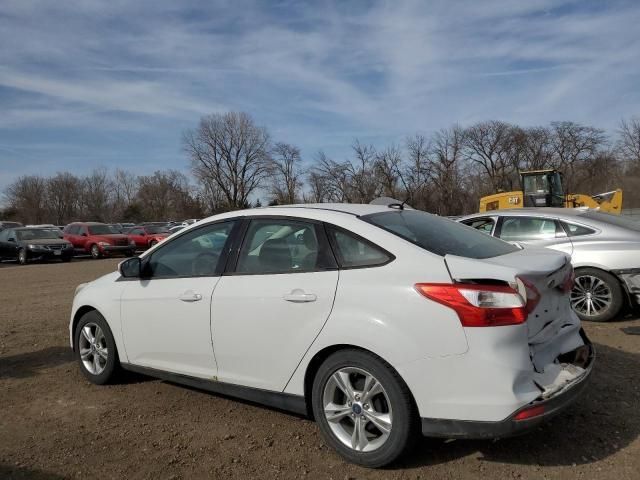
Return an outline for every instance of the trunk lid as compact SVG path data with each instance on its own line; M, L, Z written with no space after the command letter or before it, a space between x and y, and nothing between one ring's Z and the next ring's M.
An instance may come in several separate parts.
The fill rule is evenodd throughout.
M518 277L527 287L527 301L530 308L526 324L529 351L534 370L540 374L540 383L551 384L556 381L550 378L553 368L547 368L547 374L542 376L546 367L555 362L558 357L579 347L584 344L580 334L580 322L570 306L569 293L563 290L563 285L572 272L572 267L568 255L548 249L531 247L508 254L486 259L474 259L449 255L445 255L445 261L453 281L460 282L504 281L515 287Z

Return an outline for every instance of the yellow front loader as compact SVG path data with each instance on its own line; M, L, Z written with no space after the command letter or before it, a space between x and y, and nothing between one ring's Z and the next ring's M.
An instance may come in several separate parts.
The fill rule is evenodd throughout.
M620 214L622 207L622 190L618 189L613 191L595 195L575 194L564 194L562 184L562 175L556 170L551 169L522 172L520 173L522 189L518 191L502 192L480 198L479 212L484 212L492 210L527 207L562 207L567 208L586 207L613 214Z

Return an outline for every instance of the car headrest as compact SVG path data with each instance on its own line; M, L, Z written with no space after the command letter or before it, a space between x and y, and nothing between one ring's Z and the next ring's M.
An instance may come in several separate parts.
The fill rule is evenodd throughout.
M271 271L287 271L291 269L292 263L292 256L286 239L271 239L264 242L260 250L259 259L262 270L266 272Z

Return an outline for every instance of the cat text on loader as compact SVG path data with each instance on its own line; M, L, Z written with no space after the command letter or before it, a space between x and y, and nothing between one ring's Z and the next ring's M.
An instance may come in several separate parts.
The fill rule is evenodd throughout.
M522 191L502 192L480 198L480 212L502 209L528 207L563 207L567 208L586 207L613 214L620 214L622 207L622 190L618 189L613 191L595 195L575 194L565 194L562 185L562 176L557 170L550 169L520 172Z

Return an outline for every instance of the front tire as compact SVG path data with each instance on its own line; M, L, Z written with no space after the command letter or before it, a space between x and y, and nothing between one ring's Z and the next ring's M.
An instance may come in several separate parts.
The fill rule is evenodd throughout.
M93 244L90 249L90 253L92 258L94 259L98 259L102 256L98 245L97 244Z
M153 240L149 242L149 248L153 248L158 242L155 240Z
M571 292L571 305L580 319L585 321L604 322L612 320L620 311L624 304L624 298L621 286L616 277L604 271L593 268L576 269L574 286Z
M371 353L353 349L335 352L321 365L314 379L311 399L314 416L325 439L346 460L371 468L381 467L395 461L411 447L417 435L418 419L417 409L408 388L397 372L390 365Z
M26 249L23 248L19 250L18 255L18 263L21 265L26 265L28 262L28 257Z
M117 350L112 333L106 321L102 315L94 310L84 314L77 324L74 337L75 352L82 374L92 383L100 385L108 383L115 378L119 366Z

